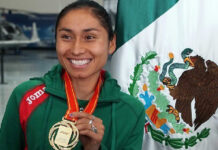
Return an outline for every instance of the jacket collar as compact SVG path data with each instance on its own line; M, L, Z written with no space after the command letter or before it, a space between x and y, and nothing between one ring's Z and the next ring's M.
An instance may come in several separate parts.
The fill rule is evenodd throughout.
M46 87L45 91L52 95L65 99L66 99L65 89L64 82L61 76L62 74L62 66L59 64L55 66L49 72L45 74L43 78L40 79L45 83ZM101 88L101 91L98 102L100 103L113 102L119 102L120 100L119 101L120 86L118 85L116 80L111 78L110 74L106 71L105 74L104 82Z

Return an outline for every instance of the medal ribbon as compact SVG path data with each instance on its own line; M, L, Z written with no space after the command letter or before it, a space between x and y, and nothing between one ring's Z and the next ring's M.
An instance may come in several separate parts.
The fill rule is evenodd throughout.
M67 99L68 109L64 117L65 119L75 121L78 119L74 118L73 118L71 114L74 112L79 112L79 103L78 105L76 94L75 94L71 80L67 72L65 70L64 75L65 87ZM100 76L98 80L97 86L96 86L94 94L85 108L83 112L85 112L91 114L93 113L96 107L100 93L100 88L102 81L102 75L104 72L105 71L101 71Z

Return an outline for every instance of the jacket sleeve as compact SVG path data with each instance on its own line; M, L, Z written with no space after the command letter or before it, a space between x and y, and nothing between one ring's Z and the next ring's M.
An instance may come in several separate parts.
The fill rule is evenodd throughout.
M121 150L141 150L142 146L144 131L145 117L145 113L144 106L139 116L138 115L138 119L134 128L131 135L128 140L128 142L127 142L125 147Z
M20 124L19 117L19 106L16 94L14 93L16 93L14 90L10 98L9 99L4 116L1 124L0 135L0 149L3 150L23 150L24 148L25 141L24 139L24 135Z

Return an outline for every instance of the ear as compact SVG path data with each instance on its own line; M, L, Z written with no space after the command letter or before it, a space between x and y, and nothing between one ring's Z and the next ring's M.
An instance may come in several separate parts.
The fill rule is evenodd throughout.
M109 46L109 54L111 54L115 51L116 47L116 35L114 33L113 39L110 41Z

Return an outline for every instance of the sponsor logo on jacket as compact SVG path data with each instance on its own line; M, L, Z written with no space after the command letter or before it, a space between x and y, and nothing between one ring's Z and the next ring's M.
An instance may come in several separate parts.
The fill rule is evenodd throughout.
M45 92L45 87L41 88L43 89L40 89L33 94L30 95L26 98L26 102L31 105L33 102L34 101L39 99Z

